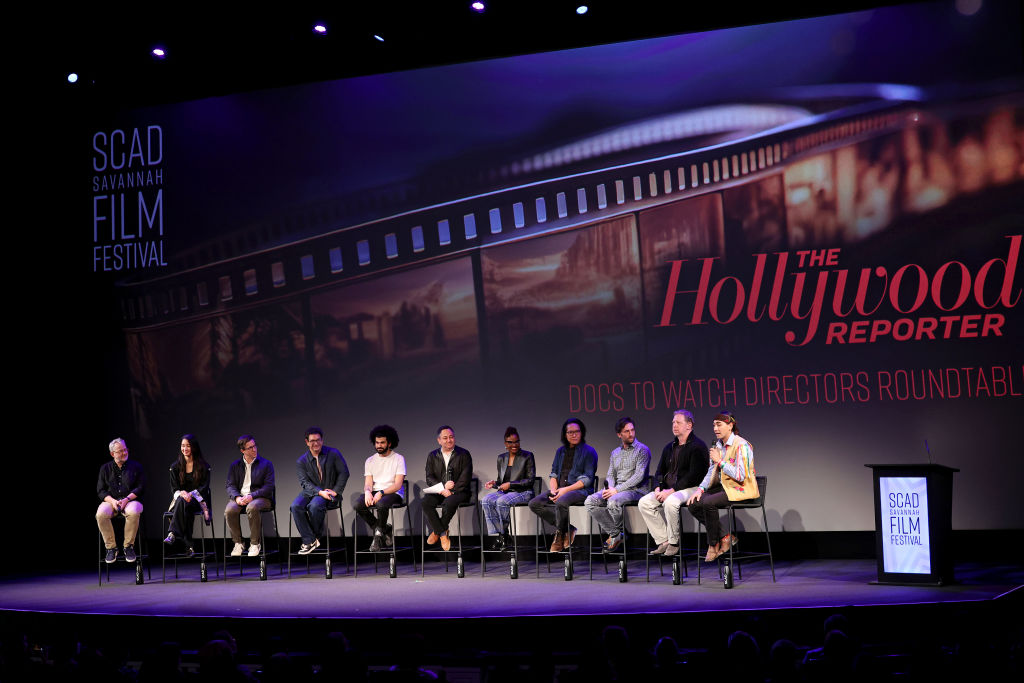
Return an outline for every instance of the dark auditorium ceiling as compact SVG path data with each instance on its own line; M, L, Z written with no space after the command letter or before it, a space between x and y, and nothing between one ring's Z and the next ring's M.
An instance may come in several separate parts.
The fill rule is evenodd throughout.
M490 0L482 15L471 11L468 0L434 0L414 3L365 2L276 4L265 10L229 3L184 7L175 3L134 3L124 6L91 3L65 6L54 16L40 17L53 27L41 33L46 36L44 78L61 84L67 93L105 108L154 104L328 79L643 38L849 11L894 4L867 0L841 0L827 4L788 0L756 6L714 2L594 0L585 16L576 15L577 0ZM169 56L161 62L148 54L154 45L165 46ZM327 36L314 35L310 27L319 20L330 28ZM82 75L76 87L63 80L71 69Z

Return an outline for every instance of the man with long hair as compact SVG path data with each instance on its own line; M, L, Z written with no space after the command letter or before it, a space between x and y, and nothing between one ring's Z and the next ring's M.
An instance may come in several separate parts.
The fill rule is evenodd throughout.
M576 534L576 528L570 525L570 506L582 503L594 489L598 456L594 448L586 443L586 427L580 419L570 418L563 423L560 438L563 445L557 450L549 477L549 491L532 499L528 507L546 522L555 527L555 534L550 552L562 552L571 546Z

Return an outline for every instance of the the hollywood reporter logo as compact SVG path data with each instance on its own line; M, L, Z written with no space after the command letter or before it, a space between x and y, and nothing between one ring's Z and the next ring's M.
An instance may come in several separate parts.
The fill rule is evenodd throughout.
M1013 287L1023 236L1008 236L1008 255L991 259L973 271L961 261L950 260L931 272L911 262L891 272L883 266L861 268L859 272L839 268L840 248L754 255L754 271L747 283L730 274L713 280L714 266L719 257L669 261L670 272L660 319L654 327L671 327L680 323L674 316L680 308L690 313L684 325L731 324L742 317L751 322L768 321L798 323L783 334L788 345L801 347L811 342L822 328L825 316L830 317L825 333L825 344L868 343L888 338L898 341L1000 336L1006 319L1002 311L1017 306L1022 289ZM700 271L695 289L680 289L687 263L696 263ZM935 306L939 314L913 316L925 305Z

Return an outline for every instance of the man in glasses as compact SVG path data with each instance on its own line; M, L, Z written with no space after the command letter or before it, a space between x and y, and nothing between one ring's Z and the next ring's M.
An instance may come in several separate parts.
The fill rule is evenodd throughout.
M225 509L225 517L234 545L231 556L241 556L245 550L240 523L240 515L243 509L247 515L250 531L250 543L248 555L254 557L260 554L262 539L262 521L261 512L272 508L275 495L275 479L273 463L258 455L256 442L253 436L247 434L238 437L237 444L242 456L231 464L228 470L226 488L229 500Z
M114 563L117 558L116 540L111 520L117 515L125 515L125 524L123 544L125 561L133 563L136 559L134 544L143 507L139 499L144 487L144 469L137 461L129 461L127 445L123 439L117 438L110 442L108 447L112 460L103 464L100 469L97 484L97 492L101 502L96 512L96 519L105 547L105 563Z
M560 437L563 444L556 452L549 479L549 491L532 499L529 504L531 510L549 524L555 527L555 535L549 552L562 552L571 546L576 534L576 528L570 525L570 506L583 503L588 495L593 492L598 457L595 449L585 442L586 428L581 420L570 418L563 424Z
M349 469L341 453L336 449L324 445L323 431L318 427L309 427L305 433L306 452L296 461L297 476L302 490L291 505L292 516L302 541L298 554L307 555L320 546L318 536L323 534L325 517L328 509L336 508L340 503L340 498L349 478Z

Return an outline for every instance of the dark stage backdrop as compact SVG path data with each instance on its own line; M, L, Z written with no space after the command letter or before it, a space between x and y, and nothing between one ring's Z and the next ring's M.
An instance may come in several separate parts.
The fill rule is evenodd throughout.
M278 498L293 498L304 427L320 424L354 471L345 509L357 494L371 426L384 422L397 426L413 482L420 482L437 425L451 423L482 481L493 477L505 426L515 425L546 476L566 416L582 417L606 470L617 417L629 414L657 460L676 407L694 411L697 435L709 440L714 413L733 409L771 486L769 526L791 532L873 529L871 478L863 463L937 462L958 468L954 525L957 529L1022 528L1024 513L1011 492L1024 473L1014 431L1024 406L1021 237L1024 232L1024 120L1018 2L986 2L970 17L944 2L326 82L95 116L71 157L79 195L77 262L113 323L96 317L104 381L88 397L108 438L123 435L150 473L149 509L167 505L166 474L183 431L199 434L220 483L240 433L251 432L278 470ZM77 445L91 472L106 460L106 440Z

